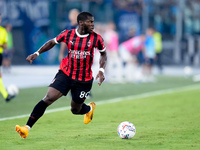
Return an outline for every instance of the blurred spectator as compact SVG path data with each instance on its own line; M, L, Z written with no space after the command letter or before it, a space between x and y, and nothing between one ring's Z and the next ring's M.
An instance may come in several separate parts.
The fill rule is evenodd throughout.
M184 19L183 17L183 19L184 27L183 25L184 29L184 34L199 34L200 32L200 12L199 14L200 10L200 1L196 0L190 0L185 1L185 6L183 14Z
M155 55L156 57L155 46L155 42L153 36L154 31L153 30L152 28L148 28L146 31L146 38L145 42L144 51L143 51L144 53L145 61L143 65L143 74L145 78L145 81L150 82L154 82L155 80L152 73L152 68L154 63Z
M115 0L114 2L113 0L113 4L117 9L115 19L118 30L119 36L119 41L120 43L126 41L134 36L132 36L131 35L133 34L136 35L140 35L142 30L141 21L142 14L143 2L140 0Z
M143 13L142 12L143 2L143 0L122 0L124 1L120 0L114 0L113 2L115 6L119 9L129 11L133 11L138 13L139 14Z
M154 30L153 29L154 34L153 32L153 36L155 43L155 47L156 57L155 61L158 66L159 71L161 74L163 70L162 61L161 55L162 53L162 36L158 31Z
M138 64L137 55L144 47L145 36L143 35L139 35L141 36L136 36L120 44L119 49L120 56L123 62L123 70L121 72L123 76L124 76L127 81L132 81L136 79L134 79L134 75L135 73L137 68L136 68Z
M106 73L108 81L115 82L120 80L120 75L119 77L120 71L120 64L121 66L120 59L118 54L118 50L119 40L118 33L116 31L116 26L114 22L109 22L107 25L104 36L105 43L107 48L107 55L108 59Z
M70 25L65 28L68 30L69 30L77 28L77 24L78 26L77 21L77 17L79 13L79 10L77 9L71 9L69 13L68 17L70 21ZM65 43L61 43L60 50L59 59L60 63L65 56L66 55L68 54L65 54L67 47Z
M4 48L7 48L7 33L6 29L1 26L0 27L0 91L3 97L6 101L7 102L8 102L16 96L12 95L9 95L4 86L2 79L1 69L3 57L3 52ZM0 26L1 24L1 13L0 15Z
M79 13L80 13L78 9L71 9L69 13L69 16L68 17L70 21L70 26L67 26L66 29L68 30L77 28L78 24L77 23L77 17Z
M135 35L136 37L136 31L135 27L131 27L129 28L128 37L127 35L128 39L127 40L134 37Z
M3 58L3 68L5 72L10 72L11 64L12 56L14 51L13 46L13 38L11 30L12 32L12 26L11 24L7 24L5 27L7 31L8 42L7 43L7 47L8 48L4 49Z
M166 0L168 1L162 0L154 0L150 1L145 1L147 8L148 6L149 24L150 26L154 25L158 31L159 31L163 34L168 37L168 36L173 35L176 33L176 24L177 8L177 1L171 0Z

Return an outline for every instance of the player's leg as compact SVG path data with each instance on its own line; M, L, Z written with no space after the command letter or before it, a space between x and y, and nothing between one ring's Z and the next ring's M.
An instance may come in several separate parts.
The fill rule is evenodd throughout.
M90 122L92 120L94 111L96 104L93 102L92 102L87 105L84 102L90 92L91 88L92 88L92 84L93 80L91 80L91 81L83 83L74 83L73 86L71 90L72 96L71 106L71 110L73 114L78 114L82 115L85 114L84 119L84 123L86 124Z
M85 103L79 104L75 103L72 99L71 104L71 110L73 114L80 115L85 115L84 118L84 123L87 124L93 119L93 116L96 105L94 102L90 102L87 106Z
M72 100L71 103L71 112L74 114L78 115L82 115L88 113L90 110L91 109L90 106L86 105L85 103L79 104L75 102Z
M42 100L36 104L27 122L26 126L22 126L16 125L15 130L19 133L22 138L26 138L28 135L30 128L32 128L32 127L36 122L44 113L47 107L53 103L55 101L60 98L63 94L59 91L56 89L52 87L49 87L48 91L46 95L43 100Z
M32 112L27 123L28 126L32 127L37 120L43 115L47 107L50 105L62 96L67 94L69 90L69 87L67 85L70 83L66 82L65 76L66 76L63 72L59 71L56 75L49 87L46 95L35 107Z
M38 103L35 106L27 122L26 126L20 127L22 126L16 125L16 130L20 135L22 138L26 138L28 134L30 129L36 122L44 113L47 107L62 96L67 94L69 90L68 90L69 88L66 89L66 86L62 86L65 85L65 81L62 80L66 77L65 76L62 71L61 73L60 70L56 75L54 79L50 85L47 92L46 96Z
M4 98L5 100L7 98L8 94L5 88L1 77L1 72L0 74L0 91L2 95Z
M16 96L12 95L14 96L9 95L4 86L2 79L1 71L2 61L3 57L1 53L0 55L0 91L2 95L6 101L7 102L8 102Z
M56 89L52 87L50 87L49 86L48 91L45 97L38 103L37 103L32 112L27 123L27 125L31 128L35 123L44 113L47 107L57 100L58 99L63 95L61 92Z
M161 53L160 51L160 53L156 53L156 62L158 66L159 72L160 73L162 73L163 68L162 67Z

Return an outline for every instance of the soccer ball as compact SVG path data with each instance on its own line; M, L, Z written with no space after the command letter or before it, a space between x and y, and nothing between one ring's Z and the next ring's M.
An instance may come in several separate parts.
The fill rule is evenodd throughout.
M133 138L136 132L136 128L135 128L134 124L130 123L132 122L125 121L121 123L120 123L117 130L118 132L119 137L123 139L129 139Z
M17 95L19 92L19 90L17 86L13 84L12 84L8 86L7 89L8 94L14 96L12 95Z

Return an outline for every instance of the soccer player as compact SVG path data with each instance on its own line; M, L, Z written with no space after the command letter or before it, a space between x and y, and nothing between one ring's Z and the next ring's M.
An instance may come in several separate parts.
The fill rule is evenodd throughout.
M145 42L144 51L145 61L143 65L143 74L148 82L155 82L155 79L153 75L152 70L154 64L154 60L156 56L155 45L155 41L153 37L153 34L154 32L152 28L148 28L146 31L146 38Z
M11 67L11 63L14 50L13 43L12 27L12 25L10 24L6 24L5 28L7 32L8 41L7 43L7 47L8 48L4 49L3 58L3 68L5 72L10 73Z
M7 33L6 29L1 26L0 27L0 91L6 101L7 102L8 102L16 96L12 95L9 95L5 88L3 84L2 78L1 69L3 58L3 51L6 47L7 49ZM0 15L0 25L1 23L1 13Z
M43 45L39 50L32 54L27 57L27 61L31 63L38 57L38 55L49 50L57 44L63 42L67 44L68 50L68 56L63 59L60 65L59 70L52 82L49 86L46 96L36 105L31 114L25 126L16 125L15 129L19 134L22 138L26 138L28 134L30 129L36 122L45 112L46 108L62 96L65 95L71 90L72 97L71 104L71 111L73 114L82 115L84 114L84 123L87 124L92 120L94 111L96 105L93 101L87 105L84 102L91 89L93 81L92 72L91 68L92 66L94 54L94 49L97 47L101 55L99 63L100 66L99 71L96 77L96 80L99 79L99 87L105 79L104 74L104 70L106 65L107 57L103 40L101 36L93 31L94 27L94 19L93 15L88 12L82 12L77 16L78 28L76 29L62 31L56 38L50 40Z
M160 73L162 73L163 69L162 60L161 54L162 56L162 34L154 29L152 27L153 32L153 36L155 44L155 48L156 56L155 61L158 66L159 72Z

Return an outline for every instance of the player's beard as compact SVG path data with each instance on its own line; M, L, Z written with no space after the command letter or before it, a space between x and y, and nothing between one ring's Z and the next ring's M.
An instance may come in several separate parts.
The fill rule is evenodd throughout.
M85 34L91 33L88 27L89 26L84 25L84 28Z

